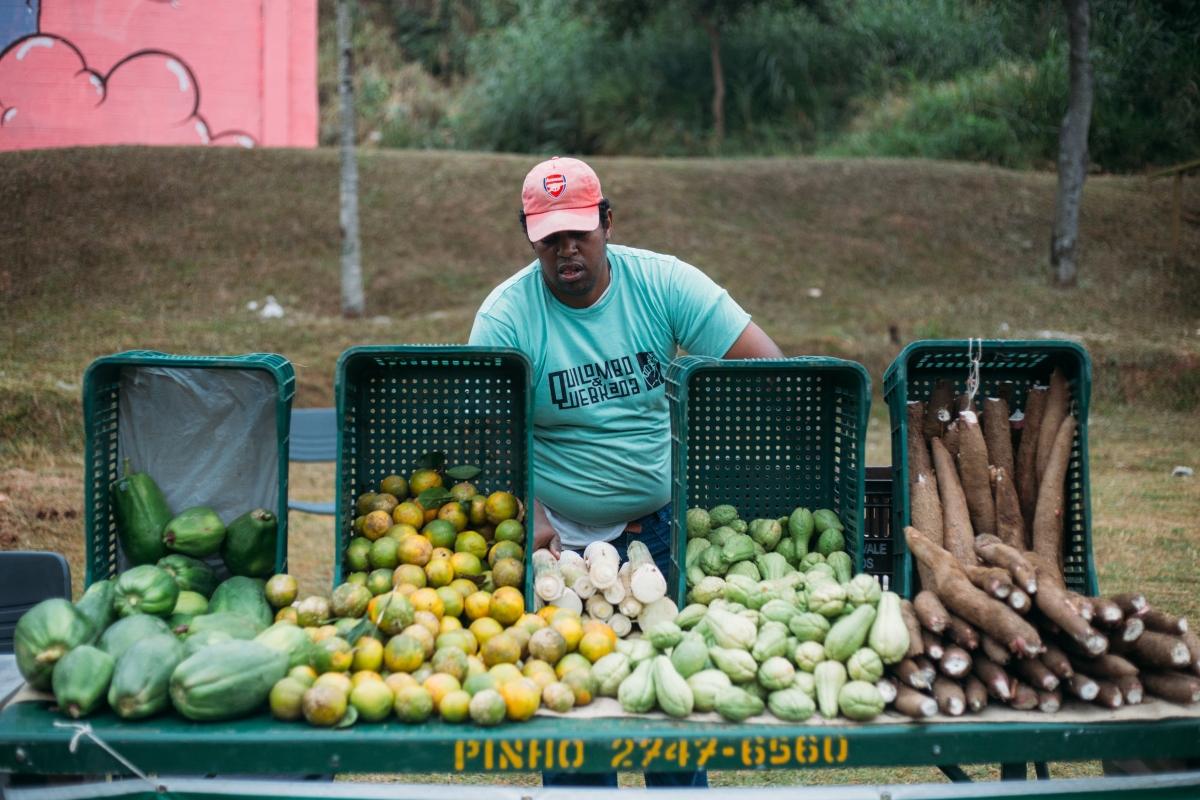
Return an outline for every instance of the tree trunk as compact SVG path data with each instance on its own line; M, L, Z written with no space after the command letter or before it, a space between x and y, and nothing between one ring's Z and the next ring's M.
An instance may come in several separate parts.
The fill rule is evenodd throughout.
M723 143L725 132L725 117L724 113L725 93L725 82L721 57L720 29L717 23L709 18L704 18L703 23L708 35L710 46L710 56L713 86L712 106L713 130L712 134L714 150L719 150Z
M1055 283L1060 286L1072 286L1077 282L1077 243L1079 214L1088 161L1087 143L1093 100L1093 87L1089 51L1089 0L1061 0L1067 16L1069 35L1069 104L1060 129L1056 209L1050 257Z
M342 237L341 262L342 314L348 317L361 316L364 312L364 300L360 250L358 203L358 176L356 156L356 134L353 75L352 22L354 0L338 0L337 11L338 61L341 128L340 147L340 225Z

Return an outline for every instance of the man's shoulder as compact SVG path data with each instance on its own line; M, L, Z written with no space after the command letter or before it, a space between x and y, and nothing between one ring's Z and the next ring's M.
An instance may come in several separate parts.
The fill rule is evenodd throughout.
M527 307L531 301L540 296L536 290L540 288L535 282L538 277L536 262L523 268L495 287L480 306L478 313L482 315L502 314L510 304L516 303L523 307Z
M649 272L655 272L670 268L679 263L679 259L675 256L623 245L608 245L609 253L613 254L631 269Z

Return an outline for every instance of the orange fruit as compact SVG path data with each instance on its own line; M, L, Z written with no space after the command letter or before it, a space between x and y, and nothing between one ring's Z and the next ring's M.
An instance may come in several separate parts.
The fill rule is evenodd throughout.
M594 631L598 631L604 634L611 639L614 645L619 638L611 627L606 623L597 619L589 619L582 622L582 627L584 634Z
M616 642L600 630L593 630L583 634L578 644L576 652L593 664L602 657L614 651Z
M406 523L398 523L392 525L385 534L388 538L392 538L399 541L409 536L418 535L419 531L413 526Z
M558 616L551 622L550 627L561 635L566 643L568 652L574 652L584 635L581 622L577 616Z
M355 687L350 694L349 701L356 709L360 720L368 722L378 722L387 718L393 712L394 695L393 690L380 679L366 681Z
M349 675L343 672L329 672L321 674L313 683L313 686L331 686L341 691L347 695L353 688L353 683Z
M435 548L452 548L460 530L452 523L444 519L435 519L423 526L421 532Z
M455 576L477 576L483 573L482 564L479 558L472 553L466 552L455 552L449 560Z
M410 597L413 607L415 611L427 611L432 613L436 618L440 619L445 614L445 604L435 589L427 587L415 590Z
M561 676L560 681L568 686L575 695L575 706L589 705L593 700L596 689L596 682L590 669L572 669Z
M481 656L485 664L489 667L499 663L515 663L521 659L521 645L515 637L506 632L491 636L483 645L481 649Z
M429 489L443 486L444 482L441 474L434 470L430 469L418 469L411 474L408 484L409 491L414 497Z
M539 630L548 626L548 622L535 613L527 612L515 623L515 626L523 628L532 634Z
M414 624L425 629L429 633L431 637L436 637L440 631L440 619L430 611L423 610L414 613Z
M531 659L525 663L522 672L523 676L533 681L538 685L539 689L544 689L547 684L557 681L557 677L553 667L547 662L536 659Z
M497 560L493 566L492 575L495 585L499 586L522 587L524 582L524 566L522 562L512 558L502 558Z
M540 705L541 691L537 684L526 678L522 678L501 684L498 690L505 703L508 720L521 721L527 720L535 714Z
M486 540L479 532L472 530L464 530L455 538L454 549L456 553L462 552L469 553L481 560L485 558L489 548Z
M446 521L453 525L457 532L465 531L469 523L468 515L459 503L453 501L442 505L438 511L437 518L441 520Z
M378 672L382 666L384 646L380 641L370 636L362 636L355 644L353 648L353 655L352 668L355 672L368 671Z
M552 665L558 663L567 652L567 644L565 638L555 629L547 627L533 633L528 643L528 651L533 659L544 661Z
M468 515L471 525L477 528L487 524L486 507L486 497L476 494L469 501Z
M516 622L524 613L525 609L524 598L520 591L510 586L498 587L492 595L489 607L489 615L504 625L510 625Z
M443 602L444 610L443 614L445 619L456 619L463 614L464 602L463 597L456 590L449 586L442 586L435 589L436 593Z
M449 586L458 592L464 600L469 596L477 591L475 583L469 579L456 577ZM456 575L459 574L456 568Z
M438 588L447 587L455 576L454 568L450 559L442 558L431 560L425 567L425 571L429 586Z
M524 557L524 550L522 546L516 542L506 541L501 541L492 545L487 558L489 565L494 566L500 559L510 558L523 563Z
M489 639L503 632L503 627L500 623L493 619L485 616L478 619L471 623L468 629L474 636L480 647L486 644Z
M424 523L424 517L425 511L419 504L414 501L406 501L398 504L392 513L392 519L395 524L407 525L417 530Z
M585 670L590 674L591 663L585 657L578 653L567 653L555 666L556 675L562 680L565 675L572 671L579 670Z
M438 636L449 632L463 630L462 622L457 617L446 614L439 621L439 627Z
M555 614L562 609L552 604L544 606L536 612L537 616L547 623L551 621Z
M448 560L452 558L453 553L448 547L434 547L431 553L431 560Z
M405 563L399 566L392 572L392 582L394 586L399 586L405 584L410 584L417 588L421 588L427 585L426 576L424 570L418 565Z
M422 685L429 693L433 699L435 705L440 702L443 697L450 692L461 690L461 684L459 680L452 675L445 673L437 672L427 678Z
M382 681L382 677L377 671L365 670L360 670L354 672L351 676L351 682L353 687L357 687L361 683L368 680Z
M415 638L407 634L401 634L390 638L383 651L383 661L387 669L392 673L402 672L411 673L421 666L425 658L425 652L421 643Z
M520 670L515 664L507 663L501 663L493 666L488 670L488 674L492 675L496 686L498 686L509 681L521 679L523 676Z
M453 498L461 503L469 503L472 498L478 493L476 487L468 481L463 481L455 484L450 488L450 493Z
M517 499L510 493L502 491L497 491L488 496L485 505L485 513L488 521L494 525L498 525L502 521L515 518L518 512Z
M383 681L396 693L406 687L419 685L409 672L391 672Z
M478 653L478 644L473 632L462 628L443 632L437 637L435 645L438 650L444 647L455 647L463 651L466 655L470 656Z
M399 475L393 474L387 476L381 481L380 486L381 492L391 495L399 499L404 499L408 494L408 483L406 479Z
M525 542L525 529L521 522L514 519L507 519L496 525L494 537L495 541L511 541L522 545L523 546Z
M438 713L443 720L450 723L464 722L469 716L469 706L471 695L467 692L460 689L446 693L437 705Z
M380 510L384 511L390 515L398 504L399 500L394 496L390 494L381 492L375 495L369 505L370 511Z
M476 591L466 597L464 601L464 612L469 619L476 620L487 617L490 609L491 593L484 591Z
M423 567L430 561L432 554L432 546L428 539L421 536L410 536L405 538L398 543L398 555L401 563Z
M393 522L392 516L387 512L381 510L372 511L366 515L363 524L363 533L365 537L373 541L377 540L383 536L391 526Z
M395 711L400 721L408 723L418 723L426 721L432 713L434 705L432 698L427 690L421 686L414 686L403 689L396 693L394 704Z
M415 623L404 629L403 634L412 638L418 642L421 646L424 658L431 658L435 650L435 635L426 626Z

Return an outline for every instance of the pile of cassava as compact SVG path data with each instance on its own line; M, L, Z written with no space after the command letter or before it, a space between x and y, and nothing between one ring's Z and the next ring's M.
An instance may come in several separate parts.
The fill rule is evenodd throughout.
M927 402L908 402L907 427L911 524L904 533L917 567L921 590L902 608L911 635L907 657L891 669L898 688L895 710L915 717L980 711L992 698L1022 710L1058 711L1065 695L1110 708L1142 702L1146 692L1179 704L1200 701L1200 640L1183 619L1152 607L1141 593L1089 598L1068 589L1063 574L1065 486L1077 432L1068 380L1056 369L1046 386L1031 386L1021 414L1011 417L1007 397L986 397L978 404L945 381L937 382Z

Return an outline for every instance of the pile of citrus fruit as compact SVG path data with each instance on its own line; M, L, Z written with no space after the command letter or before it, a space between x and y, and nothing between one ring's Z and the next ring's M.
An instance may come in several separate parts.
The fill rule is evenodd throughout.
M285 605L295 599L294 578L280 574L267 583L267 596L281 606L276 619L302 624L312 647L270 691L270 711L281 720L302 719L319 726L349 725L356 721L376 722L394 717L406 723L419 723L436 716L447 722L473 721L482 726L529 719L542 706L561 713L591 702L597 690L591 664L615 650L618 637L609 626L596 620L583 621L577 612L547 605L536 614L525 612L522 591L507 585L488 592L461 578L438 588L401 581L388 591L372 596L365 585L346 582L335 589L330 599L311 597Z

